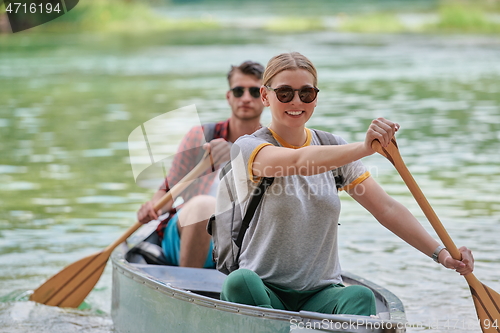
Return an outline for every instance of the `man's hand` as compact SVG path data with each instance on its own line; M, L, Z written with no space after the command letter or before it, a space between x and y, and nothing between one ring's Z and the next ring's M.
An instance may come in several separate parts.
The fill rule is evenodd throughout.
M207 150L212 156L213 161L214 165L218 165L222 163L230 160L230 153L231 145L225 139L219 138L211 141L203 145L203 149Z
M162 214L160 209L157 213L154 209L154 205L153 201L149 201L145 203L141 206L141 207L137 213L137 218L139 222L145 224L151 221L151 220L155 220L159 218L157 217Z

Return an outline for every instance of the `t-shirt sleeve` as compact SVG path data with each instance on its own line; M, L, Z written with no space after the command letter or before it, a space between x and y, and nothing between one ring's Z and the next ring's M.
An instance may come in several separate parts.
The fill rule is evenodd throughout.
M339 168L342 175L341 187L340 190L349 190L353 188L357 185L365 180L371 175L364 165L360 160L356 160ZM341 136L334 135L336 140L339 145L348 144Z
M246 135L241 137L236 141L231 150L231 159L233 160L239 157L242 158L244 164L246 168L247 177L254 182L258 182L261 178L253 176L252 168L255 158L260 150L264 147L272 144L262 139L256 137L252 135Z

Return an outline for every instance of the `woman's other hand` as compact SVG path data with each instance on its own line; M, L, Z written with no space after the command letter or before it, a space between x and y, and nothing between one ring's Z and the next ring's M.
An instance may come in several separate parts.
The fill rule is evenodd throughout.
M462 247L458 249L461 254L462 258L461 260L456 260L451 256L447 250L443 250L439 255L438 261L445 267L450 269L454 269L462 275L466 275L472 273L474 268L474 259L471 251L466 247Z

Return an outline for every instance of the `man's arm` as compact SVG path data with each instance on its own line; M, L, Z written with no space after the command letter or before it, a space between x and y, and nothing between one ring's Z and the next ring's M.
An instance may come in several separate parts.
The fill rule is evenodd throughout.
M158 216L163 214L163 212L167 212L171 209L173 204L173 200L168 201L164 206L157 211L154 210L154 206L156 202L162 198L167 192L163 189L159 189L153 196L151 200L143 204L137 213L137 218L140 223L147 223L153 220L158 219Z
M154 210L154 204L176 184L196 166L197 158L201 150L200 143L202 142L203 130L201 126L197 126L192 128L183 138L175 155L169 172L163 184L153 196L151 200L143 204L137 212L137 220L142 223L147 223L158 218L159 215L170 210L176 198L173 198L157 211Z

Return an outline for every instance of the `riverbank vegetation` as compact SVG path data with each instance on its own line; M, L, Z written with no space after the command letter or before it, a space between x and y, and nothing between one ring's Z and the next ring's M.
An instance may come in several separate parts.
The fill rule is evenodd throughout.
M500 33L500 1L469 1L465 2L455 1L447 1L439 7L439 21L425 28L432 31L471 33Z
M318 5L326 10L313 13L305 11L297 15L291 10L281 11L273 7L269 13L251 12L247 15L235 17L219 17L210 15L210 8L221 4L212 3L208 0L197 2L204 5L204 12L187 10L180 16L170 15L169 9L173 6L185 6L185 4L157 1L142 2L137 0L86 0L79 3L73 10L51 22L29 30L43 32L86 32L113 33L117 32L145 34L175 31L181 33L197 32L203 35L216 30L218 35L224 31L233 32L248 30L262 30L281 34L314 31L337 31L361 33L447 33L500 34L500 0L439 0L423 9L382 6L367 10L360 2L359 10L348 9L329 3ZM240 4L227 0L225 7L230 11ZM277 7L278 2L269 4Z
M389 12L381 13L377 12L363 15L358 15L341 17L338 26L339 30L353 32L384 33L463 33L496 34L500 33L500 1L496 0L488 1L457 1L448 0L440 2L435 12L406 14Z
M147 3L138 1L110 0L87 0L81 2L72 10L57 19L51 24L47 24L40 26L40 30L51 31L91 31L102 32L134 32L139 33L143 32L164 31L184 31L211 30L219 28L221 25L209 17L205 18L185 18L175 19L154 11L156 10Z

